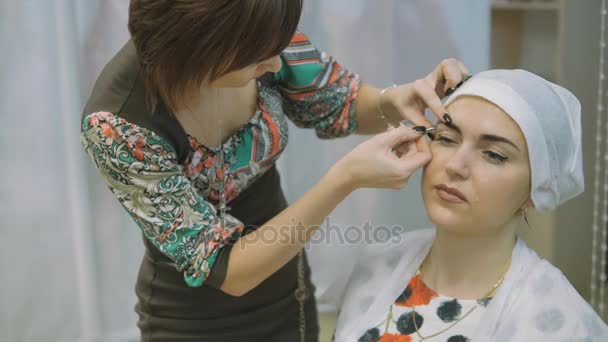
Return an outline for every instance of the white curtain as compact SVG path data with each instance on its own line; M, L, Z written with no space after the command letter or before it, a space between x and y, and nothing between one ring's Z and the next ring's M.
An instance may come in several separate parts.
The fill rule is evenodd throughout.
M108 60L127 39L127 0L2 0L0 4L0 45L3 50L0 67L0 90L4 95L0 105L0 159L2 163L0 187L0 229L3 238L0 259L0 341L137 341L139 336L136 327L134 284L143 249L138 230L96 175L80 146L79 135L80 111L97 75ZM319 47L338 57L339 61L362 75L364 81L380 86L411 81L428 73L441 59L452 56L462 59L473 72L488 67L489 51L489 1L405 0L305 0L306 8L301 27ZM361 225L368 219L372 226L397 224L412 228L427 225L422 204L417 195L418 181L416 177L406 191L358 191L332 214L331 221L342 229L348 225ZM360 137L321 142L310 132L291 127L291 141L279 164L288 198L292 201L313 185L332 163L364 139ZM340 264L329 263L320 268L319 260L336 260L345 246L315 244L310 254L324 310L330 310L335 294L330 287L332 271Z
M2 0L0 4L0 45L3 50L0 69L0 89L4 95L0 106L3 123L0 127L2 174L0 194L2 201L0 224L3 240L0 256L1 287L0 296L0 341L127 341L129 336L137 338L133 307L135 300L133 288L139 261L143 250L137 230L105 186L101 184L81 148L79 140L79 118L84 102L101 67L128 38L126 25L128 0L80 0Z

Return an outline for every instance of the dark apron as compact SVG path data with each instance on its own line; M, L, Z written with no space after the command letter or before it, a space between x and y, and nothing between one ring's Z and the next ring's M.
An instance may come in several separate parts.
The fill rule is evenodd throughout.
M204 285L198 288L190 288L184 283L183 275L175 270L174 263L156 249L148 240L144 239L146 250L137 280L136 291L139 301L135 308L140 316L138 324L141 330L143 341L293 341L300 341L299 330L299 310L295 295L297 284L297 257L248 293L240 297L233 297L213 287ZM266 222L283 210L287 205L280 186L280 179L277 170L273 167L241 195L231 202L231 214L247 225L258 226ZM317 313L314 297L310 296L306 301L304 306L306 318L306 341L318 341ZM314 292L314 288L310 280L310 269L305 261L305 276L307 288Z
M231 296L218 289L225 274L231 246L222 248L207 282L202 287L192 288L187 286L182 273L177 271L174 263L144 238L145 254L140 267L135 291L139 300L135 308L140 318L138 323L143 341L157 342L164 341L211 341L215 342L232 341L266 341L271 342L300 341L300 307L295 294L298 284L298 257L293 259L278 271L245 295L238 297ZM144 87L140 79L135 50L132 43L128 42L106 66L98 78L83 114L106 111L119 115L130 122L152 130L171 143L177 153L180 163L184 162L190 150L185 133L175 118L168 114L161 104L153 114L146 108ZM287 204L280 185L280 176L274 166L228 205L232 208L229 213L244 223L249 232L268 221L286 208ZM318 342L318 322L313 286L310 280L310 270L304 252L304 281L310 295L304 302L305 334L307 342Z

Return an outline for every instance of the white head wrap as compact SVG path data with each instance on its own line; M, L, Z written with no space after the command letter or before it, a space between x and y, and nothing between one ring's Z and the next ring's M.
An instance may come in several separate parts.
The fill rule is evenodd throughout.
M584 188L584 179L582 167L581 127L580 118L581 106L576 97L566 89L524 70L491 70L477 74L462 85L444 101L446 106L459 97L467 95L481 97L493 103L504 111L518 124L524 135L527 142L531 169L531 198L537 210L550 210L583 192Z

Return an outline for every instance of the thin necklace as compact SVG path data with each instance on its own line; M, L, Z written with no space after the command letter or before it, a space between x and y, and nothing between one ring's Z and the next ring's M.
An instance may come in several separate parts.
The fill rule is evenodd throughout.
M219 190L219 216L220 226L223 231L225 228L225 218L227 209L225 191L225 186L227 179L228 173L224 168L224 149L223 142L220 140L218 157L219 161L219 166L221 169L222 178L220 179L220 183L221 187ZM199 125L204 126L202 122L196 117L191 109L186 105L189 114ZM222 120L218 118L218 122L220 127L220 136L223 136L223 129ZM214 167L217 168L216 162L214 159ZM215 110L217 114L218 111L217 104Z
M297 287L294 293L295 298L298 303L298 312L299 332L300 342L306 341L306 318L305 303L310 294L309 290L306 285L306 279L305 275L303 249L301 249L298 254L297 275ZM229 209L226 204L225 188L227 173L229 172L222 172L223 176L221 180L219 216L221 230L225 230L225 221L226 211ZM219 149L219 161L223 171L224 161L224 153L223 142L220 142ZM190 115L193 117L196 122L202 126L202 124L199 119L195 117L192 110L186 106ZM223 137L223 126L221 120L219 120L220 126L222 131L220 133ZM215 111L218 113L218 109L216 105Z
M499 279L485 295L480 299L478 299L476 305L468 311L456 321L446 328L438 332L431 335L423 336L420 333L418 325L416 319L416 313L415 306L412 307L412 319L415 329L415 331L420 340L423 341L437 336L447 331L463 320L479 307L480 303L490 298L497 289L503 282L509 269L511 261L510 257L506 267L506 269L502 275ZM422 283L422 273L419 269L419 279L417 284L417 287L421 281Z

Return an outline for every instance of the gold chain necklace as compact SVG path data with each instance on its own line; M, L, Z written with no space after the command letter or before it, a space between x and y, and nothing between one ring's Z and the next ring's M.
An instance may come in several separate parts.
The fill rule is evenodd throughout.
M475 306L468 311L456 321L446 328L438 332L431 335L425 336L421 336L416 320L416 315L415 306L412 307L412 321L414 325L415 331L418 337L421 341L427 340L442 334L450 329L463 320L479 307L481 301L487 300L497 289L501 285L505 278L509 268L511 261L510 257L506 269L500 278L492 287L482 298L478 300ZM422 282L422 273L419 269L419 281Z

